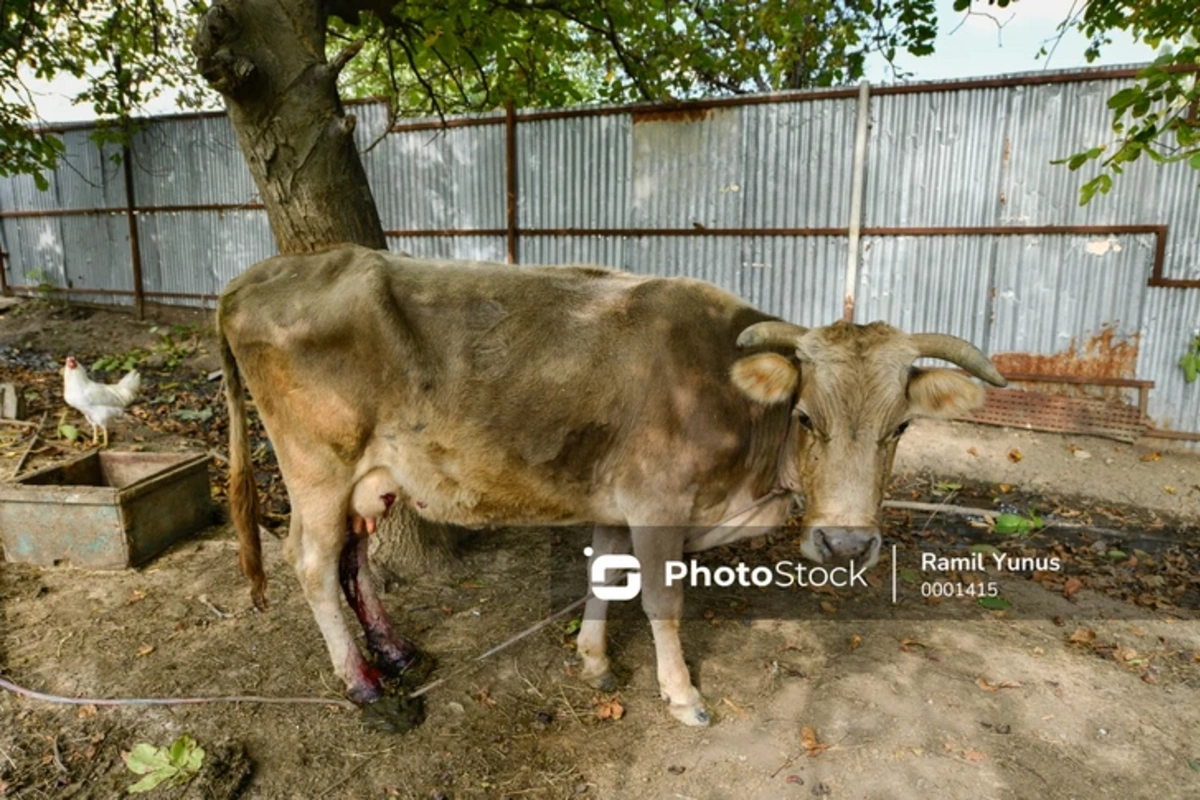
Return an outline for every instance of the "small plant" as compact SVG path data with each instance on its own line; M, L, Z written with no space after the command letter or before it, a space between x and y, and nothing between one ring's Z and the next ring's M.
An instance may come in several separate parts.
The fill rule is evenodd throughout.
M79 439L79 431L75 426L66 422L67 411L64 411L59 420L57 426L57 435L61 438L73 443Z
M122 755L127 767L136 774L143 776L140 780L128 787L128 793L145 793L161 785L168 787L181 785L191 780L198 774L203 763L205 752L188 734L183 734L167 748L157 747L148 743L139 743L128 753Z
M127 372L135 368L145 355L145 351L135 349L123 354L116 354L103 356L94 363L92 368L93 372L102 373L107 373L115 371Z
M34 284L39 299L47 302L53 300L55 286L49 282L50 274L45 270L40 268L36 268L25 273L26 280Z
M1200 376L1200 333L1197 333L1192 339L1187 351L1179 362L1179 366L1183 369L1186 382L1190 384L1196 381L1197 377Z
M194 353L197 348L197 333L195 325L173 325L166 331L161 333L157 327L151 328L151 333L159 333L159 342L152 346L152 352L163 356L164 364L168 369L174 369L186 358Z

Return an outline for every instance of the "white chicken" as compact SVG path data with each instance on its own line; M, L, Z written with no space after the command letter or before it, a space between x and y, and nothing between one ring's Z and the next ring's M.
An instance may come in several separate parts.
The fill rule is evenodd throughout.
M97 443L97 429L103 434L103 447L108 445L107 422L122 415L125 407L132 403L140 387L140 375L136 370L130 371L115 385L100 384L89 379L84 368L71 356L67 357L64 372L64 400L71 407L81 412L92 426L92 445Z

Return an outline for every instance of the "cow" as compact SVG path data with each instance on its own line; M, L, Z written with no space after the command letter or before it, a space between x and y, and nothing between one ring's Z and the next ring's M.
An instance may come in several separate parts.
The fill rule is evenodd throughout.
M913 415L954 416L982 403L983 389L960 371L913 367L919 357L943 359L996 386L1006 383L983 354L965 340L942 334L907 334L881 322L806 329L770 316L707 282L643 276L592 266L523 266L416 258L351 245L311 254L278 256L255 264L228 285L219 302L218 323L230 421L230 503L239 539L239 560L257 606L266 602L244 395L249 388L277 457L291 503L290 531L285 547L349 698L365 706L383 696L383 677L408 670L420 651L392 628L366 569L367 533L398 503L433 521L475 526L594 524L592 558L633 550L646 577L640 599L653 628L660 691L674 717L688 725L707 725L712 718L685 665L679 638L683 588L657 579L664 562L782 524L803 495L802 553L815 562L855 560L870 567L879 556L879 511L897 442ZM577 641L583 677L598 688L615 687L605 648L605 600L590 598ZM348 630L338 595L339 584L365 631L373 663L364 658Z

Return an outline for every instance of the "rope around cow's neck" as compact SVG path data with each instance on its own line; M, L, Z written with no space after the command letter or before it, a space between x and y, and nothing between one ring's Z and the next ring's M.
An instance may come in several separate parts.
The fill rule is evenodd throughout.
M105 706L165 706L196 705L212 703L244 703L290 705L332 705L352 709L357 707L348 700L307 697L271 697L251 695L241 695L187 698L91 698L59 696L29 689L0 677L0 687L23 697L57 704ZM417 698L439 686L476 668L485 660L523 640L587 602L592 596L590 589L587 594L481 654L443 677L426 684L408 694L409 699ZM730 520L748 512L776 497L785 494L788 490L778 485L764 496L724 518L709 529L714 530Z

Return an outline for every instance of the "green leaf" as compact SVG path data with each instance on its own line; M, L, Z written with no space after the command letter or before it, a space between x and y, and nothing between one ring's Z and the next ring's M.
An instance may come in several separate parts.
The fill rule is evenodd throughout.
M989 610L1006 610L1012 608L1012 603L1003 597L996 596L996 597L979 597L976 602L982 607Z
M147 743L140 743L134 747L125 760L127 767L136 774L145 774L171 765L168 755L163 749Z
M1120 110L1126 108L1136 102L1143 94L1141 87L1129 87L1119 91L1110 97L1107 102L1108 107L1113 110Z
M1180 365L1184 371L1185 381L1190 384L1195 382L1200 373L1200 358L1190 354L1183 357L1180 362Z
M1193 168L1200 169L1200 151L1192 154L1188 161L1189 165Z
M174 777L177 772L175 768L168 766L162 769L151 772L147 774L140 780L128 787L127 792L132 794L135 793L145 793L151 791L156 788L165 781Z
M580 630L581 624L581 620L577 619L571 619L564 628L565 635L570 636L576 634Z
M1200 758L1189 758L1188 761L1188 765L1193 771L1200 772Z
M181 763L189 746L194 746L194 741L186 734L181 734L172 744L169 751L169 757L170 763L177 765Z
M1088 157L1086 153L1078 153L1072 156L1071 156L1067 163L1070 170L1075 171L1082 167L1088 160Z
M181 765L183 770L194 774L198 773L203 764L205 753L204 749L198 746L193 743L193 747L187 752L185 762Z
M1128 555L1124 552L1118 549L1112 549L1107 552L1106 556L1111 560L1118 561L1127 559Z
M995 533L1003 535L1017 534L1019 535L1029 533L1034 527L1034 522L1020 515L1011 513L1003 513L996 517L994 528Z
M79 430L74 426L68 423L64 423L58 426L58 430L59 436L73 443L79 439Z
M921 574L918 570L911 568L903 568L899 570L900 580L908 584L915 584L921 582Z

